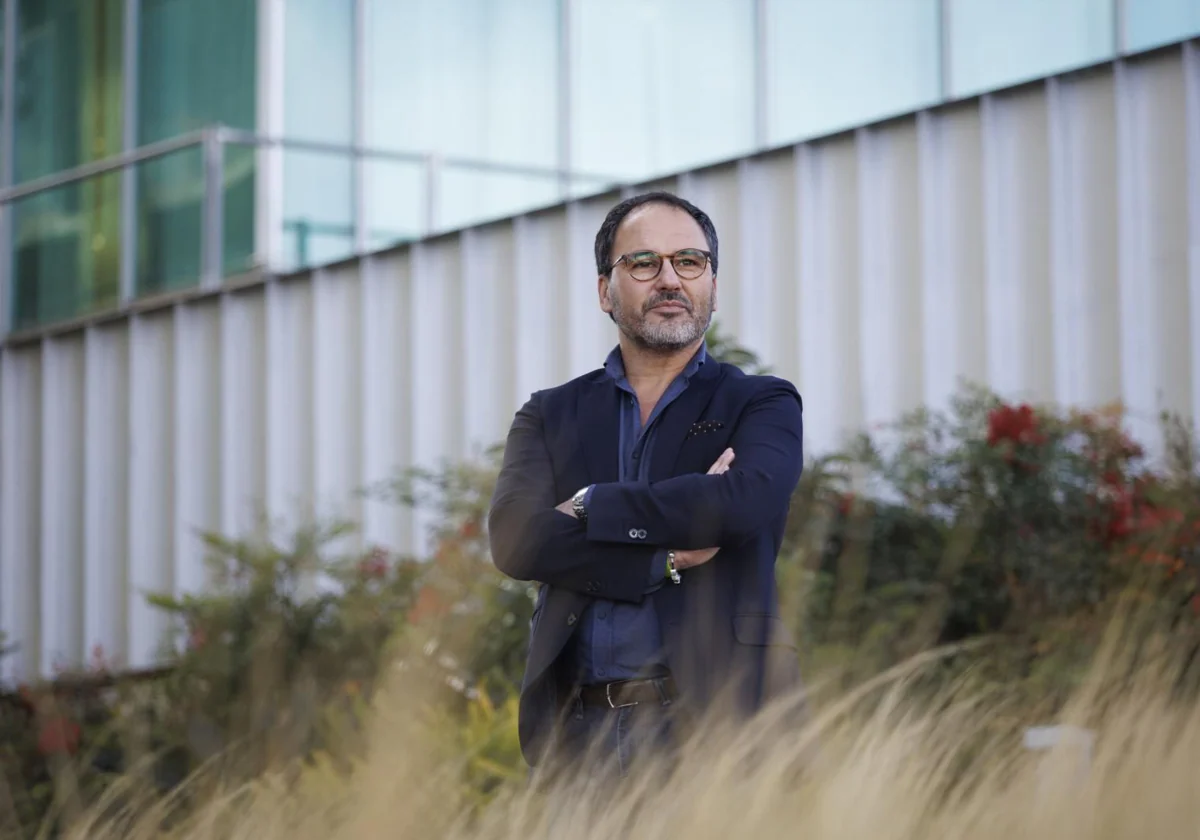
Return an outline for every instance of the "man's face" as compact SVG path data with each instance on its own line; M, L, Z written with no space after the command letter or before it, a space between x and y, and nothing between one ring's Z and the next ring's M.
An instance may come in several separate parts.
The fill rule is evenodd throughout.
M669 205L650 203L637 208L629 213L618 228L611 257L614 263L609 277L599 277L599 296L602 310L611 314L624 335L646 349L668 351L684 349L701 338L709 326L716 303L716 280L709 265L695 278L681 277L669 259L663 259L661 268L653 279L638 279L629 265L619 261L622 256L643 252L671 255L687 249L707 251L708 246L701 227L685 212Z

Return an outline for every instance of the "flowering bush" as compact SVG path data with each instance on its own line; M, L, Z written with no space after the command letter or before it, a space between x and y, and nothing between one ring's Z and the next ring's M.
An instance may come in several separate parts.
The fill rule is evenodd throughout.
M855 649L865 673L932 645L988 636L1003 638L1017 677L1031 676L1020 667L1037 659L1067 688L1074 668L1095 647L1115 600L1134 587L1170 617L1186 618L1200 608L1200 489L1191 437L1179 424L1170 425L1166 458L1156 465L1123 430L1120 411L1078 412L1009 404L978 388L961 393L946 414L920 410L874 437L864 434L842 454L813 464L799 493L809 504L800 504L791 524L791 555L784 573L808 583L801 615L792 612L811 656L836 656Z

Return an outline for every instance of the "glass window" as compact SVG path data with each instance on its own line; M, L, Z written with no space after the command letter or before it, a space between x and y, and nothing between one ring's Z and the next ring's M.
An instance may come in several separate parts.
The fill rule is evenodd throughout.
M123 140L122 64L124 0L94 0L85 4L71 0L18 0L14 158L14 178L18 183L120 153ZM13 325L22 328L112 305L117 300L119 277L119 177L108 174L28 197L14 205Z
M256 37L257 5L255 0L140 0L138 140L139 146L218 124L253 131L256 123ZM138 255L136 273L139 293L156 292L194 285L199 280L203 197L203 156L198 146L138 166L137 193ZM247 147L225 146L224 264L227 275L248 269L254 253L255 151Z
M940 85L939 70L938 0L768 0L768 139L772 146L833 132L930 105L938 100Z
M513 3L490 0L367 0L366 146L552 169L559 164L558 78L560 29L559 0L522 0ZM520 178L447 162L434 177L437 228L457 227L499 215L508 215L557 198L556 179L545 177ZM375 215L367 221L369 229L411 229L414 211L424 203L407 190L386 198L379 195L380 183L371 172L377 169L386 180L410 182L413 175L394 163L367 163L367 203Z
M345 0L288 0L285 16L285 72L284 133L290 139L316 141L350 148L353 142L352 90L353 68L353 5ZM354 252L353 160L349 152L317 152L293 149L284 151L283 227L283 268L296 268L338 260Z
M578 0L571 23L572 169L582 172L640 179L737 156L753 150L755 143L754 69L756 65L754 4L745 0Z
M1049 75L1112 57L1114 41L1113 18L1110 3L1093 0L950 0L948 5L950 46L950 78L953 96L962 97Z
M1198 35L1200 35L1200 3L1195 0L1125 0L1124 7L1126 49L1130 51L1144 50Z

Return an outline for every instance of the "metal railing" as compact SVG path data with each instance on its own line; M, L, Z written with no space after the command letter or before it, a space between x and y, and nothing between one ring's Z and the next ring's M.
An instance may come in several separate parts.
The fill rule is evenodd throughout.
M308 242L311 235L333 235L354 242L348 253L359 256L369 249L368 221L363 194L363 163L392 163L419 166L424 175L420 229L407 236L393 230L393 242L440 233L439 214L442 174L449 169L483 174L516 176L553 182L557 187L557 200L566 200L575 186L583 185L597 192L621 186L623 180L610 176L423 152L401 151L261 135L217 125L155 143L0 190L0 336L10 333L15 314L4 306L14 302L16 263L13 233L14 203L118 171L124 173L118 216L120 232L118 309L139 298L135 277L138 246L136 187L131 177L135 167L196 147L201 151L200 271L196 286L204 291L220 287L225 278L225 234L226 146L251 147L263 152L310 152L350 161L355 170L352 182L354 205L348 223L343 225L303 218L283 219L283 178L268 179L267 194L255 194L255 268L278 271L283 263L267 244L257 240L266 213L274 236L289 231L296 237L296 255L290 266L300 268L308 266ZM513 207L506 216L529 208ZM271 165L261 158L255 166Z

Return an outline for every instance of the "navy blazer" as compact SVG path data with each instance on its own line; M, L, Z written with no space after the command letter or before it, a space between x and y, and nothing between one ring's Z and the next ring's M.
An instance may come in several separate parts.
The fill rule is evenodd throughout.
M678 707L702 714L722 691L736 713L749 715L778 694L799 686L796 646L779 614L775 569L790 501L803 467L801 397L789 382L772 376L749 376L734 366L711 359L696 374L685 391L661 414L648 482L617 482L618 390L602 369L536 394L517 412L510 429L488 519L491 550L496 567L512 578L542 583L533 618L519 711L520 740L526 760L534 766L553 742L555 723L570 690L561 656L591 598L635 602L654 597L667 659L679 691ZM701 549L715 546L721 549L708 564L683 571L681 585L669 583L647 596L647 570L656 549ZM581 488L594 483L586 525L554 508ZM727 474L711 477L706 471L726 447L734 448L735 459Z

